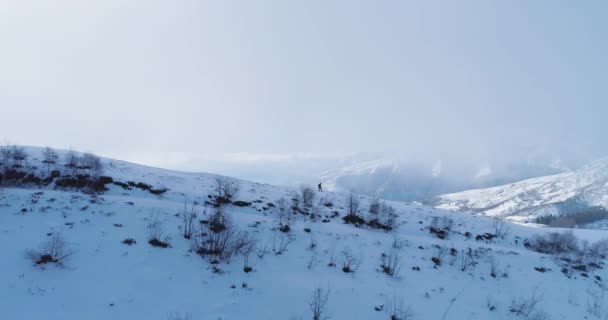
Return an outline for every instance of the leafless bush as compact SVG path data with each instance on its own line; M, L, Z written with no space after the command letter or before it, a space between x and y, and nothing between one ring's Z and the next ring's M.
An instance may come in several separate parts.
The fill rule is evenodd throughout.
M75 176L78 171L79 161L79 157L80 159L78 152L74 149L70 149L65 153L64 166L68 169L68 173Z
M553 232L543 235L536 235L531 240L526 243L527 247L537 252L541 253L557 255L568 253L574 253L579 251L579 241L571 230L564 232Z
M256 239L247 232L238 231L232 222L229 216L220 210L218 210L212 219L207 223L201 225L201 230L192 238L192 242L195 252L203 257L209 258L212 263L229 262L232 257L237 254L243 254L245 257L245 264L248 264L249 254L255 250Z
M239 190L239 186L238 181L228 177L223 176L219 176L215 178L216 186L216 194L218 199L228 200L232 200L237 194ZM221 203L221 200L220 201L217 203Z
M437 255L432 257L432 259L431 259L434 264L435 267L441 266L444 260L448 253L448 250L444 247L439 247L437 253Z
M70 246L64 239L60 233L55 233L42 244L38 250L31 249L26 252L26 257L36 265L44 265L50 263L54 263L57 265L62 266L74 252L70 247Z
M334 244L332 244L328 251L329 259L328 267L335 267L336 265L336 258L337 260L336 253L336 245Z
M486 298L486 306L489 311L495 311L497 308L497 304L493 297L489 295Z
M543 311L539 312L537 310L538 305L543 299L542 294L539 294L537 288L535 288L531 296L527 298L514 299L511 304L510 309L511 312L518 316L522 316L530 320L541 320L543 315ZM537 314L540 318L534 318Z
M360 201L359 196L353 193L350 193L347 197L346 202L347 210L347 214L352 216L356 216L359 212Z
M307 266L307 269L312 269L315 264L316 263L318 254L316 248L317 248L317 244L315 240L311 237L311 241L308 247L308 249L311 253Z
M387 312L390 316L390 320L408 320L413 319L412 307L405 304L403 300L395 296L388 304Z
M300 194L299 193L295 193L292 197L292 204L291 206L292 212L294 216L299 213L301 212L301 207L302 199Z
M289 211L289 205L286 199L284 198L280 198L277 202L276 210L277 214L277 217L279 224L280 227L286 226L290 226L291 224L292 216Z
M359 268L361 263L361 259L355 256L348 247L342 251L343 261L343 266L342 271L346 273L351 273L355 274L358 269Z
M608 256L608 239L603 239L594 243L589 249L589 253L594 256L598 257L602 259L606 259Z
M493 224L494 234L500 238L505 239L508 235L510 231L510 229L508 225L504 220L500 219L494 219Z
M459 265L460 269L462 272L466 272L469 268L474 267L475 263L474 257L471 249L470 248L465 252L463 249L460 253L459 258Z
M490 260L490 273L491 277L496 278L499 272L500 263L494 258L492 257Z
M308 303L308 305L311 311L313 316L313 320L322 320L329 319L329 317L326 310L329 297L330 290L328 289L316 288L313 293Z
M397 215L395 210L392 206L385 204L387 203L382 202L380 206L380 221L384 224L390 227L391 229L394 228L395 222Z
M292 241L293 240L289 234L281 232L279 232L278 239L277 238L277 233L275 230L274 234L273 249L276 255L280 255L284 253L287 249L288 246Z
M599 319L603 317L608 315L608 311L605 307L606 296L607 288L602 288L598 290L588 289L587 292L588 296L587 305L587 312Z
M380 212L381 203L379 198L376 196L375 196L371 198L369 204L369 213L371 214L372 218L375 218Z
M301 189L301 197L303 204L305 208L310 208L313 206L313 202L316 195L316 194L313 188L309 186L302 186Z
M164 234L164 227L163 223L158 214L150 216L149 221L147 225L148 233L148 240L160 240L163 238Z
M395 240L387 252L381 254L381 267L383 272L388 275L392 277L396 277L400 270L400 262L399 247L396 240Z
M434 216L431 220L430 227L433 228L443 230L451 230L454 224L454 221L450 218L443 216L442 217Z
M187 239L191 239L193 231L194 221L196 221L198 213L194 201L189 207L186 200L184 201L184 205L179 214L181 216L183 223L183 237Z

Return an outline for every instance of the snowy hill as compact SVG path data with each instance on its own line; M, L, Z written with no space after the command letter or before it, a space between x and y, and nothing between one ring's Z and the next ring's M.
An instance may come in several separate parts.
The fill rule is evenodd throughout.
M601 159L579 169L571 172L526 180L519 182L493 188L473 190L439 196L434 204L435 207L439 208L477 213L482 213L486 215L523 221L546 215L570 215L591 207L608 207L608 159Z
M404 201L423 201L443 194L478 188L486 188L531 178L564 172L564 168L548 159L528 159L522 162L494 163L458 163L454 161L410 161L400 158L371 154L366 157L361 156L349 158L349 162L323 172L320 176L321 181L328 186L328 190L354 191L361 194L376 195L384 199Z
M331 192L317 193L308 206L303 199L295 197L302 190L237 180L240 191L224 202L217 199L217 174L185 173L147 167L109 159L102 159L105 191L94 192L49 184L6 185L0 192L0 309L1 319L284 319L313 319L310 306L315 290L321 288L320 302L327 298L322 314L338 319L603 319L608 313L604 300L608 274L604 268L608 245L602 243L578 249L573 241L561 251L550 252L534 237L556 231L549 228L535 228L499 222L490 218L456 213L398 202L382 202L376 214L370 213L371 198ZM240 234L253 249L238 248L228 260L201 249L216 236L225 236L229 244L236 239ZM42 149L26 148L29 157L20 165L31 172L45 172ZM63 241L63 253L70 253L68 259L44 260L45 244L58 239ZM576 237L595 243L606 236L605 232L590 230L574 230ZM219 207L233 234L229 235L222 229L210 231ZM191 240L184 238L184 213L196 213ZM396 221L379 220L393 229L388 231L371 222L375 217L394 210ZM61 151L55 167L61 179L66 174L62 159L67 154ZM151 245L153 238L167 244L166 248ZM281 214L282 200L286 198L288 215Z

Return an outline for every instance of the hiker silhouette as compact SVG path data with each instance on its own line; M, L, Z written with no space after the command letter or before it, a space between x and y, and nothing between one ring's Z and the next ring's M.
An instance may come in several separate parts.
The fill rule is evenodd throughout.
M318 186L318 191L321 192L323 191L322 187L322 183L319 183Z

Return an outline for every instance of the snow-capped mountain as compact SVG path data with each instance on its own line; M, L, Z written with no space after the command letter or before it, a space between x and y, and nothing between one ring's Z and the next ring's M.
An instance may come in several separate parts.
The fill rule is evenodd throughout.
M309 207L292 207L305 203L291 199L301 190L233 179L241 189L230 198L218 201L217 174L187 173L147 167L110 159L101 159L103 171L94 190L90 185L87 192L70 186L90 180L83 171L75 181L69 170L86 170L88 166L65 167L65 160L71 153L59 152L54 163L44 162L43 149L27 148L28 158L20 160L19 170L29 170L27 175L11 174L0 194L0 314L2 319L72 320L139 319L179 320L190 319L258 320L312 319L314 306L323 305L318 319L415 319L591 319L608 314L608 308L603 302L606 283L605 255L578 257L579 251L559 252L565 259L556 259L554 254L530 249L529 240L556 230L505 223L498 227L494 219L398 202L384 201L378 211L394 218L389 231L370 221L378 215L370 213L371 199L338 192L316 193ZM211 235L220 235L234 250L229 258L207 249L206 245L218 240ZM576 237L595 243L606 235L596 230L573 230ZM194 230L186 240L187 222L191 213ZM355 218L347 219L347 212L355 202ZM287 215L281 214L281 207L289 210ZM9 185L18 179L23 185ZM215 220L220 213L223 221Z
M434 200L433 205L438 208L484 214L490 216L515 219L516 220L530 220L536 217L547 215L570 215L591 207L608 207L608 157L591 163L577 170L560 174L530 179L497 187L473 190L439 196Z

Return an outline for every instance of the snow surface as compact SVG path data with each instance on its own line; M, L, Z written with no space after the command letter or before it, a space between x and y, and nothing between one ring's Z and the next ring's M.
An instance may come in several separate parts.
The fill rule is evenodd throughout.
M116 185L91 203L92 197L81 193L47 189L0 189L0 319L105 319L167 319L170 313L190 314L195 319L312 319L307 303L315 287L330 288L328 312L332 319L389 319L388 313L374 310L381 305L385 311L395 299L411 307L415 319L520 319L509 311L511 300L530 296L536 288L544 297L538 307L547 312L552 319L594 319L587 311L590 293L600 289L594 276L608 279L606 270L596 270L586 278L576 274L570 279L565 277L552 257L527 250L521 241L535 234L553 230L510 224L510 234L504 239L488 243L474 240L475 235L493 231L492 219L397 202L390 202L399 215L397 230L390 233L343 224L338 217L328 223L312 222L301 215L292 227L292 241L284 254L276 255L272 252L273 241L278 235L276 214L261 207L282 197L290 199L296 189L242 181L237 199L247 201L262 200L250 207L227 206L227 210L241 230L248 230L256 235L259 247L270 250L262 259L256 253L250 257L254 272L244 274L242 257L236 257L228 264L219 264L224 274L215 274L209 262L192 252L190 242L181 236L181 218L175 215L183 205L185 198L202 204L213 191L215 175L176 172L105 159L106 174L122 181L132 180L170 188L166 194L155 196L140 190L126 191ZM47 239L49 233L61 233L76 251L64 267L50 266L40 268L24 257L26 250L37 247ZM439 252L435 246L465 250L470 248L479 252L478 265L466 272L460 271L457 260L447 255L442 266L434 268L431 258ZM388 250L394 239L401 243L401 271L395 279L380 272L380 255ZM162 218L171 247L165 249L149 246L146 225L155 214ZM443 241L430 234L427 227L434 216L453 218L455 224L449 237ZM330 215L334 209L344 216L346 194L326 192L317 194L316 202L334 202L333 209L319 205L322 215ZM347 247L363 261L356 274L342 273L340 252ZM574 230L579 237L593 241L606 237L606 232L590 230ZM498 261L502 272L498 278L490 277L490 262L493 258ZM559 181L558 176L534 180L536 186ZM334 247L339 267L328 267L329 255ZM121 243L126 238L134 238L138 243L130 247ZM200 206L198 211L211 213L213 208ZM544 273L536 272L535 266L551 269ZM308 249L312 240L317 244L316 250ZM496 305L496 311L489 310L488 302ZM471 239L464 236L465 231L474 234ZM365 212L368 199L362 197Z
M600 206L608 208L608 159L600 159L576 171L531 179L492 188L472 190L439 196L434 204L437 208L478 213L496 217L512 217L515 221L522 217L526 218L551 214L556 214L556 205L563 204L569 201L575 201L591 206Z

